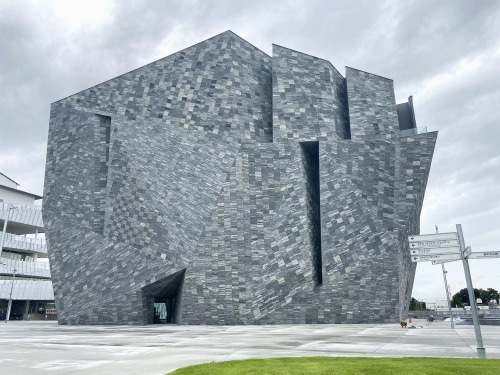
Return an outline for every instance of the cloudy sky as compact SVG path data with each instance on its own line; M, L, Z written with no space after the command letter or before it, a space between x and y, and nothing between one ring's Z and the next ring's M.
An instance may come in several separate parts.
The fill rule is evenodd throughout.
M421 234L434 233L437 223L441 232L455 231L455 224L462 223L466 243L475 251L500 251L500 131L498 109L500 99L500 1L475 0L401 1L293 1L189 0L107 1L103 0L69 1L43 1L1 0L0 8L0 171L20 183L23 190L43 195L44 167L50 103L180 50L229 29L269 54L274 43L327 59L342 72L348 66L394 79L397 103L407 101L409 94L414 96L417 125L439 133L421 219ZM441 267L420 263L417 269L413 296L421 300L445 297ZM474 287L500 289L500 260L470 260ZM466 286L460 261L446 264L452 294Z

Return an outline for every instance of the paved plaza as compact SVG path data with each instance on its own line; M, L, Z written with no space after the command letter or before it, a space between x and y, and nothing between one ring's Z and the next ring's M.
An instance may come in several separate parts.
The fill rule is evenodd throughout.
M416 322L423 325L423 329L402 329L396 324L236 326L189 326L167 325L132 326L59 326L56 322L12 321L7 324L0 322L0 366L2 373L11 375L24 374L164 374L178 368L199 363L255 358L313 356L423 357L441 357L476 358L474 327L465 325L450 329L449 323L439 321L431 324L421 320ZM482 326L483 338L488 358L500 358L500 326Z

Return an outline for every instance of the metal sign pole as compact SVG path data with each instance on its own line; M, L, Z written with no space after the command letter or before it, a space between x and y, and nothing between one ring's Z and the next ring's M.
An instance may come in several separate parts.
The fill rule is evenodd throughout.
M483 345L482 337L477 310L476 302L470 272L468 261L464 253L466 249L462 230L461 224L456 225L458 236L461 252L461 256L467 285L470 302L471 309L475 332L477 345L477 353L478 359L486 359L486 351Z
M444 279L446 298L447 296L447 302L449 310L451 326L450 328L453 329L455 328L452 311L449 293L448 294L448 289L446 273L445 267L443 262L442 264L442 270ZM438 225L435 225L436 233L439 233L439 230Z
M15 267L13 270L13 275L11 283L10 297L9 298L7 311L5 323L9 322L11 310L12 304L12 295L15 278L17 270Z
M455 327L454 322L451 305L450 296L448 292L447 279L446 275L447 271L445 270L444 263L442 263L442 270L444 279L446 296L447 296L447 301L449 310L451 325L451 329L454 329Z

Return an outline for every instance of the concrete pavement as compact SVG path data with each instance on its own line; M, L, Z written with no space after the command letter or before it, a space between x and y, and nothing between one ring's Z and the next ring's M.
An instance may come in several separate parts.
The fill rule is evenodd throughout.
M22 321L0 322L0 367L5 374L164 374L180 367L207 362L255 358L309 356L438 357L476 358L473 326L458 326L453 330L449 328L449 323L436 321L431 325L422 320L415 322L424 325L423 329L402 329L398 324L330 325L225 326L188 326L166 325L134 326L58 326L56 322ZM488 358L500 358L500 326L482 326L483 339Z

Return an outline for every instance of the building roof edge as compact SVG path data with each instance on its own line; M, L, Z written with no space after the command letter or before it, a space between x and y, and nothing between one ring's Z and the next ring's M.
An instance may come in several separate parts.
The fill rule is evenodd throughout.
M93 85L84 89L78 91L70 95L66 96L51 103L51 104L56 104L64 100L81 93L111 81L125 75L141 69L145 67L156 63L171 56L189 49L206 42L217 37L219 37L225 34L232 34L250 45L270 58L272 57L266 53L249 42L229 29L225 31L189 46L180 50L174 52L168 55L162 57L151 62L131 70L108 79L102 82Z
M9 187L4 185L0 185L1 188L5 188L5 189L19 193L30 196L35 198L35 200L43 199L43 196L40 196L36 194L31 193L21 190Z
M0 171L0 175L4 176L5 177L9 180L13 182L18 186L19 186L21 185L6 175L1 172Z

